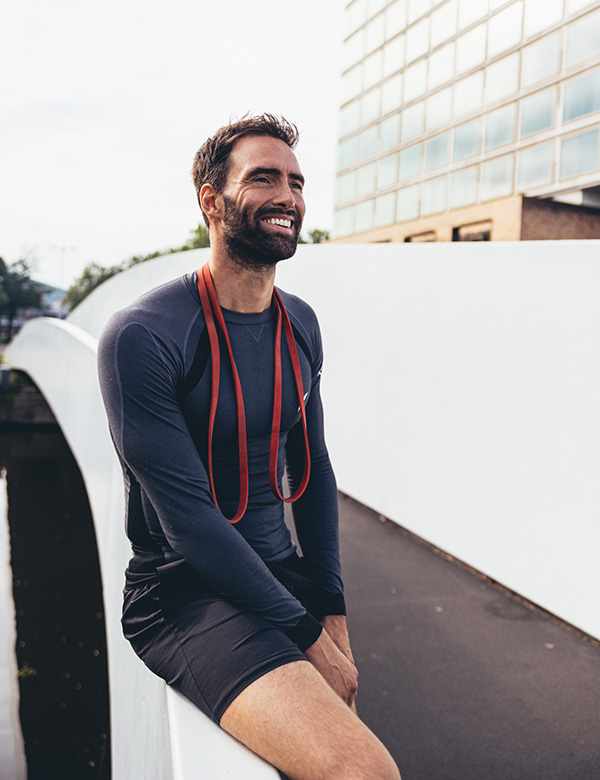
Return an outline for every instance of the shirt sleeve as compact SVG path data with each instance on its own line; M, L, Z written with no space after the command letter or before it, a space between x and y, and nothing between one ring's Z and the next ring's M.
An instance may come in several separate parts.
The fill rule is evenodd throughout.
M307 428L311 461L310 479L304 494L293 505L293 514L298 539L312 578L316 585L320 617L325 615L346 614L339 551L339 524L337 486L325 442L323 412L320 390L322 355L320 337L317 330L317 354L313 364L313 376L310 395L306 406ZM286 447L287 470L291 489L295 490L301 481L304 469L304 438L301 422L289 432Z
M283 631L304 651L319 637L321 626L272 574L259 556L236 529L216 508L210 490L208 477L190 434L176 398L177 365L145 324L136 322L120 323L118 316L103 334L99 346L99 364L100 382L112 436L119 456L131 471L154 508L167 541L173 551L185 559L209 585L233 603L258 614Z

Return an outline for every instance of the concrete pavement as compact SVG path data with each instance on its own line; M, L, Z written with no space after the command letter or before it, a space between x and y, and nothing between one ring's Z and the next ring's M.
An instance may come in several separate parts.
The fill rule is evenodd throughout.
M360 674L358 713L384 742L397 761L405 780L600 780L600 644L443 555L348 498L341 497L342 554L352 643Z

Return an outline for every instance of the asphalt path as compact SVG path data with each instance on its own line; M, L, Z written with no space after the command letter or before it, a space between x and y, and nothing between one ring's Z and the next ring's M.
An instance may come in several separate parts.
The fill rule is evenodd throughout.
M348 498L340 498L342 555L352 646L360 673L358 713L390 750L406 780L600 780L600 644L432 548Z

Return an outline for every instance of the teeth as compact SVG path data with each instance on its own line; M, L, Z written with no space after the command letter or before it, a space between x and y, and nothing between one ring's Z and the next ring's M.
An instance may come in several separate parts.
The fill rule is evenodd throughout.
M271 218L266 220L268 223L277 225L289 228L291 227L291 221L286 219L278 218Z

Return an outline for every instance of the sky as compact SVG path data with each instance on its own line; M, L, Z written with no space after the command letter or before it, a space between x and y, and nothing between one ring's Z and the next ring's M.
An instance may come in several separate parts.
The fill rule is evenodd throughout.
M296 153L306 178L307 213L303 233L313 228L330 229L332 223L344 0L299 0L285 3L243 0L3 0L0 11L3 39L0 56L0 255L9 263L26 256L34 261L34 278L66 289L89 263L116 264L135 254L144 254L183 244L201 219L190 174L194 154L203 141L222 125L245 114L267 111L285 116L299 127L302 136Z

